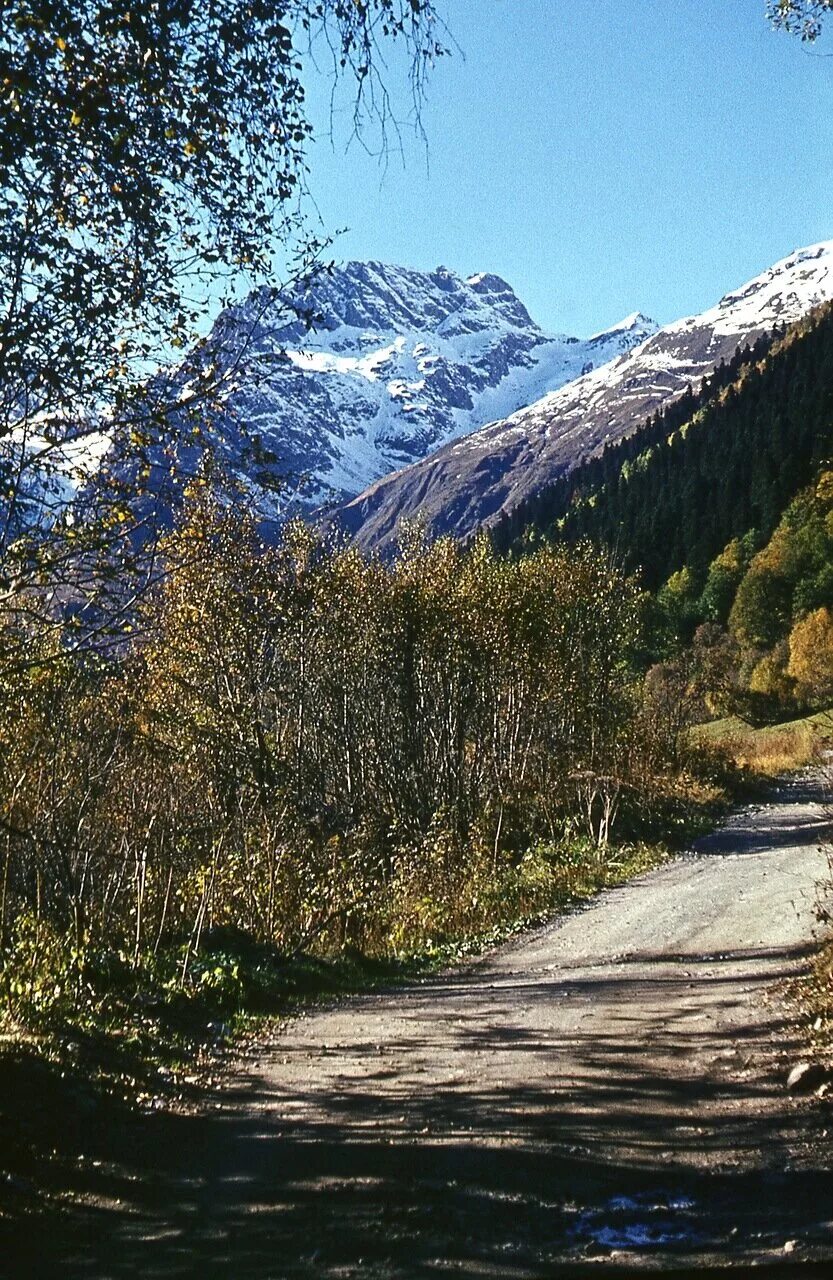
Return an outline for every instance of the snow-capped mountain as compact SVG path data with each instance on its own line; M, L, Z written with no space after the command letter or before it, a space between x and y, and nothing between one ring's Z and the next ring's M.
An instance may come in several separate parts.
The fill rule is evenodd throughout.
M430 537L449 532L462 537L491 522L592 454L637 428L653 411L699 381L743 344L798 319L818 304L833 298L833 244L833 240L795 252L700 314L672 323L628 350L513 413L432 453L427 459L378 481L336 513L337 522L365 548L389 552L395 545L401 520L419 518Z
M312 331L263 289L221 315L206 347L225 369L215 425L226 461L241 472L236 440L256 436L262 448L276 455L276 469L290 480L278 506L286 511L288 494L307 508L354 497L370 483L495 420L504 418L562 385L628 351L656 330L655 324L637 312L614 327L585 340L543 333L508 284L496 275L480 274L464 279L443 267L425 273L373 262L351 262L317 278L310 291L290 296L292 307L315 317Z

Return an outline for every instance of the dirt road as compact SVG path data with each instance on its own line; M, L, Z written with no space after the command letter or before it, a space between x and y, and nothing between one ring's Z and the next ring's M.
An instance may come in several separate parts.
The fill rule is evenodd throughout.
M540 1276L571 1262L653 1268L705 1263L833 1258L833 1176L830 1172L829 1102L791 1096L783 1083L797 1050L779 987L805 965L813 930L814 885L827 865L818 845L822 813L811 783L790 783L766 805L750 808L688 855L596 900L591 906L453 973L395 993L360 997L292 1022L239 1073L208 1115L160 1119L153 1139L138 1134L127 1162L104 1171L85 1234L63 1244L62 1275L74 1278L199 1276L246 1280L304 1277Z

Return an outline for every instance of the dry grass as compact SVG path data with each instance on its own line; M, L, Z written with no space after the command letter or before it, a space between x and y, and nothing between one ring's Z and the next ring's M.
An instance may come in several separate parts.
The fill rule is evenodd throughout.
M812 763L833 743L833 710L827 710L805 718L781 724L756 728L735 717L700 726L694 731L695 738L705 746L719 750L731 758L737 767L759 778L773 777L798 770Z
M833 941L823 947L816 960L814 968L814 975L816 987L816 1001L817 1017L816 1030L825 1034L826 1040L829 1046L833 1032Z

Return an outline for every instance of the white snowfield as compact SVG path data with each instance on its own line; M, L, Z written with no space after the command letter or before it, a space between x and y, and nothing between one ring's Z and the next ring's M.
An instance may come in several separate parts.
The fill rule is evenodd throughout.
M709 349L722 337L738 341L795 322L817 305L833 298L833 240L797 251L737 290L724 296L713 308L666 325L628 351L514 413L501 424L509 430L539 420L548 432L557 432L562 409L572 416L596 406L611 388L623 399L641 398L645 389L644 372L652 370L678 380L680 391L713 366L707 355L695 364L692 360L691 339L710 331ZM479 438L474 435L466 442L476 448ZM662 392L662 382L647 384Z
M793 322L815 305L833 297L833 239L798 250L734 292L728 294L714 307L698 316L686 318L666 327L665 332L685 331L698 324L711 326L717 335L731 335L759 324L772 325Z

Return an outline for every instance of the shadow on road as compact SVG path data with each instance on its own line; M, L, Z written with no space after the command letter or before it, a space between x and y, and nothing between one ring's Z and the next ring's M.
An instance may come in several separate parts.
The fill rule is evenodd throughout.
M433 1052L430 1037L344 1049L345 1086L282 1092L273 1082L242 1077L214 1114L149 1116L108 1130L101 1123L87 1133L88 1157L73 1174L73 1191L87 1199L46 1239L16 1240L5 1255L11 1276L168 1278L194 1276L247 1280L300 1276L541 1275L570 1261L646 1249L672 1267L697 1256L779 1249L811 1220L823 1235L833 1217L833 1188L828 1172L812 1159L795 1168L784 1153L806 1131L807 1113L774 1080L768 1088L779 1104L763 1118L754 1112L763 1086L745 1070L758 1048L781 1030L776 1013L762 1016L731 1044L699 1022L688 1025L692 955L628 956L616 978L572 980L568 975L526 987L526 1001L606 1003L609 1032L533 1034L480 1017L456 1021L454 1046L463 1068L473 1052L548 1055L561 1066L547 1086L477 1088L464 1081L426 1091L396 1086L388 1061ZM804 949L759 950L698 958L719 1005L721 985L736 983L739 962L746 982L770 983L777 974L792 972ZM644 1038L626 1035L635 986L665 1010L648 1065ZM470 973L399 994L418 1014L427 1005L441 1028L444 1000L477 978ZM735 1171L745 1152L767 1150L767 1165L753 1175ZM371 1066L356 1084L355 1057Z

